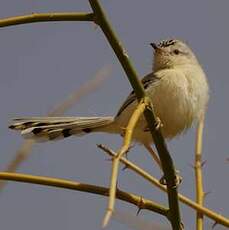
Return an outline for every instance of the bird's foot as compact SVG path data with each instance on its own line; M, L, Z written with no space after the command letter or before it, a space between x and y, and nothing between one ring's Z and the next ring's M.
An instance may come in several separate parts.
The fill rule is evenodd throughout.
M176 186L180 185L183 179L182 176L179 175L180 171L178 170L176 170L175 187ZM159 181L162 185L167 185L166 180L164 174Z
M156 117L155 128L157 130L158 130L163 127L163 124L159 117Z

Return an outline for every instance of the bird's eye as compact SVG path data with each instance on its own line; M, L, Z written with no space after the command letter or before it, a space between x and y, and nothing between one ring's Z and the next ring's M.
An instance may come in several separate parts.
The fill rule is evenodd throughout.
M174 52L173 53L177 55L181 52L177 49L176 49L172 51Z
M174 54L178 55L180 52L178 49L176 49L172 52L174 52Z

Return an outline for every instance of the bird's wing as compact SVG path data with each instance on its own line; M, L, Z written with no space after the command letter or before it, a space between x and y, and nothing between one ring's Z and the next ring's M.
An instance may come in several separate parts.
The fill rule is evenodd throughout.
M158 83L160 79L157 74L153 73L149 73L151 74L146 75L141 81L145 90L146 90L151 86ZM129 106L132 102L136 100L136 96L134 92L135 91L132 91L122 105L119 110L116 116L117 118L125 109L125 108Z

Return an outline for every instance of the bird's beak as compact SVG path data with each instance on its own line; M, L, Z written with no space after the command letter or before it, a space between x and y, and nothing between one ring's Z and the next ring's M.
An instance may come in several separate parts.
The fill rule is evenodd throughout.
M150 43L150 44L154 49L154 50L158 49L158 47L156 43Z
M155 52L163 52L164 50L155 43L150 43L150 44L153 48Z

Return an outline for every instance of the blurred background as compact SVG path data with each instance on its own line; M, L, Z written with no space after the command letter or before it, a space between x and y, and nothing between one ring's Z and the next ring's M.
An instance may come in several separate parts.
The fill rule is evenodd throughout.
M0 124L0 144L2 149L0 156L0 170L4 170L15 156L17 151L23 142L21 136L7 128L11 118L21 116L44 116L82 86L95 77L98 71L105 70L105 76L96 89L85 95L66 112L66 116L91 116L115 114L131 88L123 71L107 41L98 27L88 22L50 22L13 26L0 29L0 68L1 72L0 93L1 115ZM124 45L140 76L151 72L152 50L148 43L169 38L177 38L187 41L197 55L208 76L211 92L205 127L203 157L206 163L203 169L205 191L210 192L205 201L206 206L226 216L229 216L228 187L229 164L226 160L229 156L228 144L229 114L228 102L229 94L228 61L229 45L228 12L229 2L225 0L218 1L210 0L197 1L159 0L150 1L146 0L103 0L101 2L113 26ZM9 182L0 193L0 214L1 228L5 230L18 229L67 229L101 229L101 223L107 203L107 198L85 193L21 183ZM100 134L93 134L79 138L70 138L61 141L34 145L30 156L20 166L17 171L30 174L57 177L104 186L108 186L109 182L111 165L106 156L96 147L96 143L103 143L116 150L121 144L120 136ZM41 12L68 11L87 12L91 9L87 0L44 0L1 0L0 18ZM195 128L168 143L171 154L184 179L180 187L180 192L195 200L194 174L193 165L194 156ZM128 169L119 173L119 188L162 203L167 204L167 196ZM136 145L129 154L129 159L139 165L158 178L161 176L159 170L143 147ZM195 212L186 206L181 205L184 224L188 230L195 229ZM139 217L147 221L169 226L165 219L148 211L142 211ZM111 221L107 230L136 229L132 225L128 226L117 218ZM116 210L134 215L138 209L133 206L117 200ZM210 229L213 222L206 218L206 229ZM227 229L217 225L214 229Z

